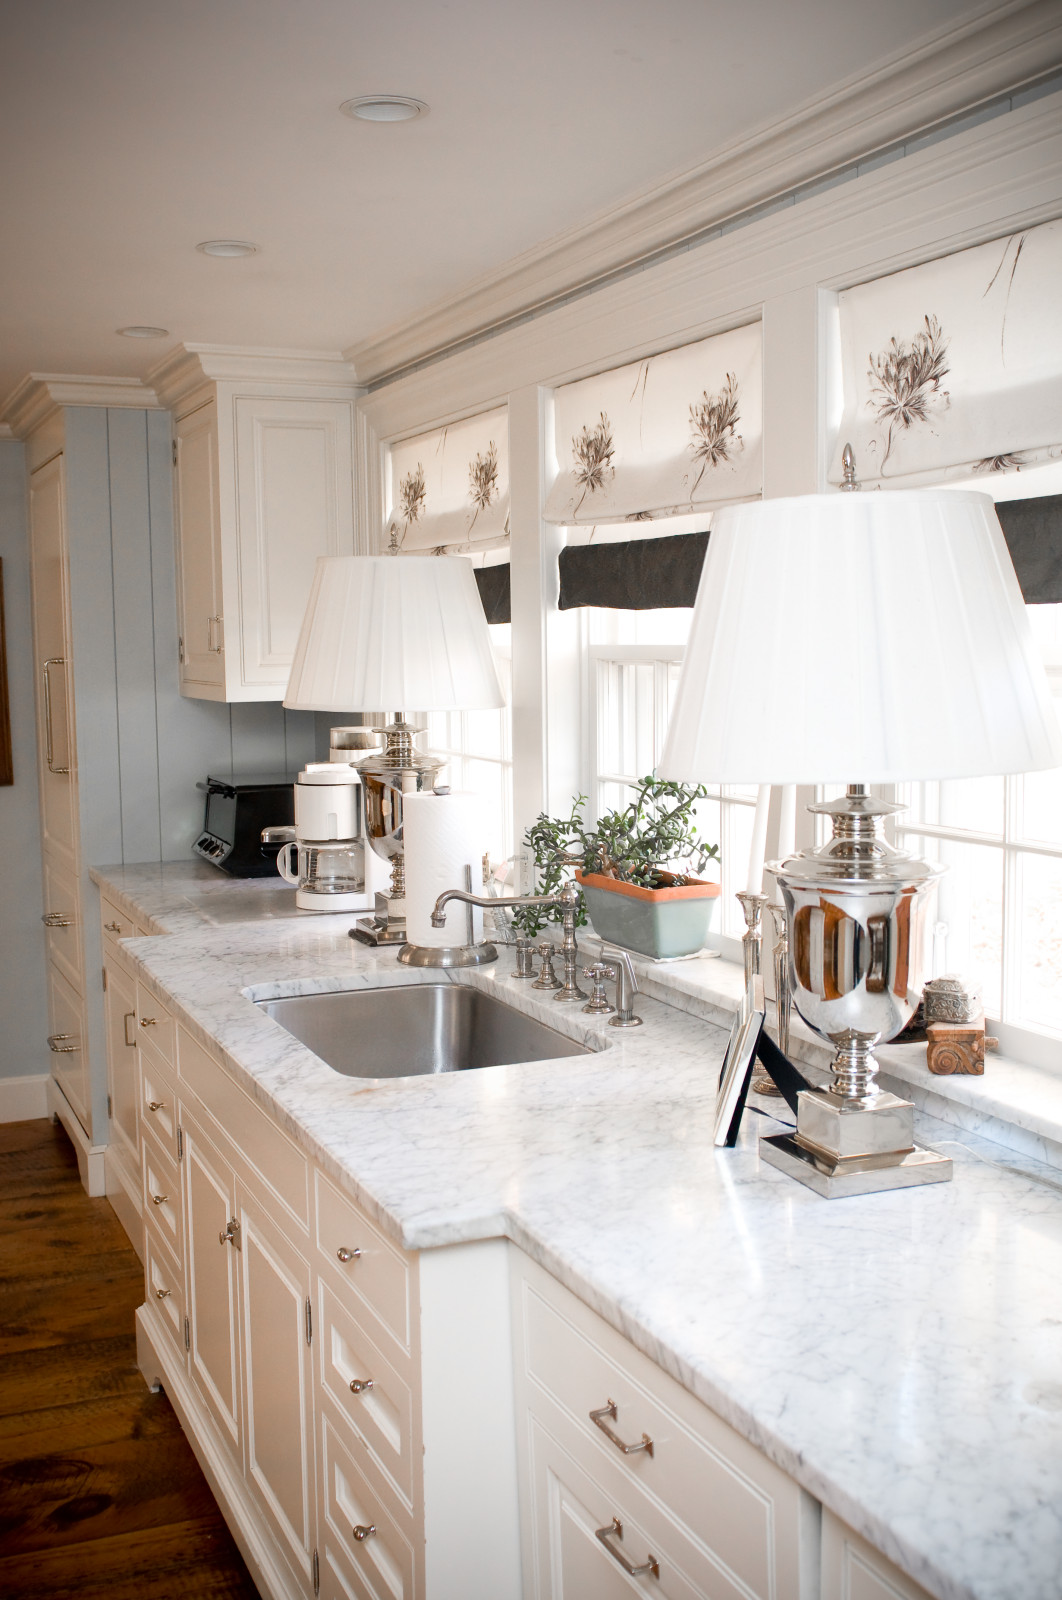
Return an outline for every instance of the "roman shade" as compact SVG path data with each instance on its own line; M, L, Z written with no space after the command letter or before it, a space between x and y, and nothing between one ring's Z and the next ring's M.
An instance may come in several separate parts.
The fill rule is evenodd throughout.
M710 509L725 503L759 496L762 486L762 392L761 329L758 322L557 388L554 394L554 473L545 508L546 521L568 525L645 520Z
M860 481L909 486L1004 471L1062 457L1062 221L1054 221L851 288L839 295L838 309L843 413L832 450L831 482L842 481L841 453L846 440L853 444Z
M508 408L501 407L390 445L389 510L385 525L385 545L393 538L405 552L436 550L452 553L491 548L506 543L509 527Z

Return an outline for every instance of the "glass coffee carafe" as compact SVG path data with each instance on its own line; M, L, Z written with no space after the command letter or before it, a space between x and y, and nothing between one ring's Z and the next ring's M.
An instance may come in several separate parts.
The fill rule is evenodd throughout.
M365 891L365 857L363 839L357 839L318 842L297 840L290 841L281 848L277 860L278 871L283 878L297 887L297 903L306 908L347 910L346 897L356 897L360 907ZM297 852L297 865L292 867L292 854ZM307 899L312 896L315 904L307 907Z

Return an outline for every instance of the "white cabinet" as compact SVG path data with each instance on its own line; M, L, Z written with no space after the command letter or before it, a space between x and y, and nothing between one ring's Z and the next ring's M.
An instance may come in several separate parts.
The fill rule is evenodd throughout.
M106 1193L136 1251L143 1256L143 1208L139 1135L140 1105L142 1096L138 1055L138 1027L135 979L119 940L141 933L136 923L103 895L100 902L100 946L103 957L103 1016L107 1074L107 1101L109 1125L109 1141L105 1156Z
M73 872L78 864L77 762L74 720L72 640L63 464L61 452L31 473L29 490L34 652L37 696L38 770L44 852Z
M822 1600L932 1600L928 1593L899 1570L871 1545L828 1511L824 1509L822 1525Z
M632 1581L672 1600L819 1600L809 1586L809 1543L817 1539L817 1509L797 1484L532 1262L514 1253L513 1306L525 1593L528 1600L577 1600L583 1594L630 1594Z
M47 973L49 1029L48 1042L51 1055L53 1077L82 1126L89 1127L89 1082L83 999L55 966L49 963Z
M260 379L203 381L216 368L205 358L186 357L177 380L159 382L160 397L173 403L181 690L186 696L229 701L282 700L317 556L354 553L353 386L336 380L291 384L291 374L275 374L272 389Z
M187 1256L187 1312L189 1320L189 1372L229 1449L236 1455L242 1472L242 1434L238 1300L238 1248L235 1179L223 1158L201 1132L192 1115L182 1114L183 1165L183 1202Z

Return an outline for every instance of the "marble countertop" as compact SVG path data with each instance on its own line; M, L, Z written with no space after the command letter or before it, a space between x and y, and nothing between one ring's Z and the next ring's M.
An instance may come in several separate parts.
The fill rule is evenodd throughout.
M459 977L604 1050L583 1057L391 1083L341 1078L260 1011L254 998L420 981L425 977L345 937L350 916L266 914L238 922L227 915L203 918L169 938L126 941L140 975L271 1113L407 1249L506 1235L940 1600L1059 1600L1062 1550L1062 1183L1058 1171L964 1129L920 1115L918 1135L955 1159L952 1183L828 1202L758 1160L756 1136L778 1128L762 1106L746 1115L738 1148L719 1152L712 1145L712 1106L726 1036L688 995L685 1009L640 995L646 1026L625 1035L510 978L510 958ZM188 903L169 911L158 869L128 868L96 876L129 913L161 927L193 912L195 892L170 884Z

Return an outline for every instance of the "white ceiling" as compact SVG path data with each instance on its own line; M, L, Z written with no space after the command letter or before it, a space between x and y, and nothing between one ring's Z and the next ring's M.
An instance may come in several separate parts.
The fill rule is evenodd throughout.
M31 0L5 0L0 9L0 228L0 398L29 371L141 376L180 340L340 350L359 343L551 236L686 168L946 25L984 9L964 0L556 0ZM339 115L342 100L385 90L427 100L431 114L407 124L373 125ZM253 240L262 253L247 260L211 260L193 248L213 236ZM126 324L164 325L171 338L143 344L115 335Z

